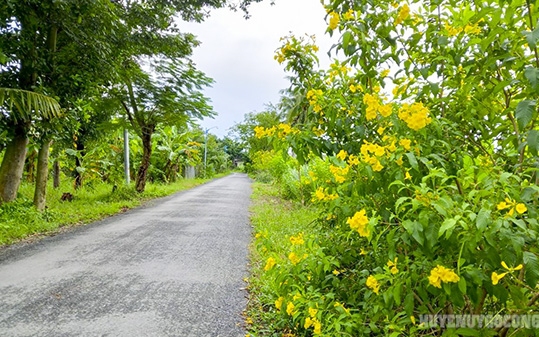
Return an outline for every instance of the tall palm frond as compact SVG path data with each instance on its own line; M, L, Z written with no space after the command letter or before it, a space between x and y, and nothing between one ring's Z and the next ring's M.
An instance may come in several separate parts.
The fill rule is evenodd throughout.
M61 116L62 110L58 102L52 98L39 93L20 89L4 88L0 88L0 109L4 108L9 115L11 117L16 121L27 121L31 119L31 117L39 117L48 119Z

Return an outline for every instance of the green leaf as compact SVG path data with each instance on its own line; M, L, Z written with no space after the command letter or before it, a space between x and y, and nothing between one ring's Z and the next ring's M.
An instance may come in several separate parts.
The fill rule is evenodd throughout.
M528 43L531 48L535 48L539 39L539 27L538 27L533 31L532 32L524 31L523 33L526 37L526 39Z
M491 221L491 210L485 209L481 209L477 215L476 221L476 225L478 229L482 232L486 229L488 225Z
M539 151L539 134L537 130L530 130L528 133L527 138L527 142L529 150L532 155L537 156Z
M346 31L342 36L342 45L343 49L347 49L350 43L350 42L352 35L349 31Z
M537 257L534 253L528 252L523 252L523 260L526 268L525 272L525 276L526 282L530 287L534 288L539 280L539 261Z
M524 72L525 76L528 80L532 86L533 90L534 89L538 86L539 82L539 69L532 67L527 67Z
M453 218L449 219L446 219L443 223L438 232L438 238L440 237L447 231L454 228L457 222L457 220Z
M424 238L422 234L423 230L423 226L418 222L417 221L405 220L402 224L403 226L412 237L422 246L424 242Z
M460 291L462 294L466 294L466 292L467 286L466 281L464 277L460 277L458 284L458 287Z
M518 123L519 127L522 129L526 127L532 119L536 104L536 100L524 100L520 102L519 102L516 109L516 116Z
M455 331L456 336L481 336L480 330L471 328L460 328Z
M411 166L411 167L417 171L419 171L418 164L417 160L414 154L415 153L409 152L405 154L406 155Z

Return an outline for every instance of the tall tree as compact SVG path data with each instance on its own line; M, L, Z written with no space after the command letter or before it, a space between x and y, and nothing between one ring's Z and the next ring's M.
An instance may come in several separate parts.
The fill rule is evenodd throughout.
M193 118L199 118L212 115L212 108L208 105L208 100L201 92L202 87L210 84L211 80L202 73L194 68L194 64L186 59L181 60L177 59L172 61L158 61L152 68L151 74L145 73L139 68L135 68L125 75L125 86L115 93L119 99L134 130L142 140L143 148L143 157L136 178L136 190L140 192L144 191L152 152L152 137L158 125L165 123L169 125L184 125Z

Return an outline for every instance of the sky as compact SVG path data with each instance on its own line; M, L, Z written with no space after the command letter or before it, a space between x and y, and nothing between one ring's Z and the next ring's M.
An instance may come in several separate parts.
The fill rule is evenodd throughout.
M205 129L219 137L225 137L233 125L243 121L246 113L263 111L267 103L278 103L280 95L279 91L289 86L283 67L273 59L276 49L280 47L280 38L292 33L297 36L306 34L315 36L320 49L318 56L322 65L330 63L327 53L334 41L326 34L325 11L319 0L276 0L272 7L269 0L265 0L260 3L251 4L249 11L251 15L250 19L245 20L242 12L233 12L227 9L212 10L210 17L201 23L182 23L184 31L194 33L202 44L196 49L192 58L198 69L216 81L211 87L204 90L205 95L211 99L214 110L218 115L213 119L205 119L199 123Z

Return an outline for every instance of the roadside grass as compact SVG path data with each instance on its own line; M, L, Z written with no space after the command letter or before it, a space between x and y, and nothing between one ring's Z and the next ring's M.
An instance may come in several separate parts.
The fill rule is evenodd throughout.
M34 185L29 183L22 183L18 198L13 202L0 205L0 246L11 244L24 239L31 239L45 235L49 235L68 227L83 225L138 206L149 200L165 196L200 185L213 179L227 175L221 174L208 179L182 179L170 184L148 183L144 193L136 193L133 182L130 186L120 186L113 191L113 186L107 183L99 182L88 184L79 189L75 190L68 181L63 181L61 187L57 189L52 188L52 182L47 188L47 208L42 212L37 211L32 205ZM72 201L61 201L62 193L70 193L74 196Z
M299 203L281 199L279 189L274 185L259 183L253 183L253 189L251 215L254 239L250 247L251 274L248 281L250 294L246 315L247 328L249 332L248 336L287 336L286 323L274 304L280 287L279 280L275 278L275 273L265 271L269 259L274 259L277 266L282 265L286 269L286 264L290 264L289 255L293 249L290 237L303 233L306 238L316 236L319 229L315 220L319 214L319 210L312 206L303 206Z

